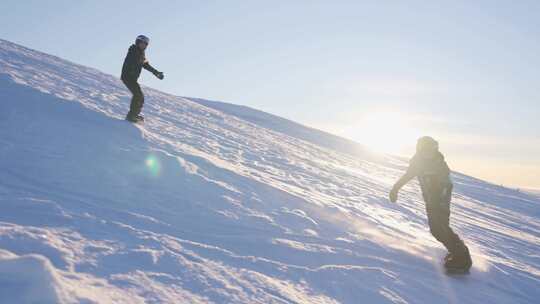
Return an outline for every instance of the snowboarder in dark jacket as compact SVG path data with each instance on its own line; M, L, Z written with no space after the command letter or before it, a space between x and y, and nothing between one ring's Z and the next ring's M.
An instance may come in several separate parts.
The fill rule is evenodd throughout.
M425 203L430 230L433 236L447 248L448 252L445 258L445 267L450 270L466 270L470 269L472 262L468 248L455 232L451 229L449 224L450 210L450 204L453 186L450 177L450 170L438 148L438 143L432 138L427 136L419 139L417 143L416 153L411 160L409 167L406 172L396 183L393 187L389 195L390 201L395 202L397 199L399 190L407 183L414 178L417 177L419 181Z
M121 78L123 82L133 95L130 106L130 110L125 119L134 122L143 120L143 118L140 114L144 103L144 96L140 87L137 81L143 68L151 72L158 78L162 80L164 78L164 74L151 66L145 56L145 50L149 43L149 38L143 35L139 35L136 39L135 44L131 45L129 49L123 64Z

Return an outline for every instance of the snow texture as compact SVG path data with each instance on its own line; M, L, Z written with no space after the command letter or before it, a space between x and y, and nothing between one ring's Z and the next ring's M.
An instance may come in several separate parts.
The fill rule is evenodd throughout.
M402 159L376 154L357 144L253 109L222 103L179 97L144 88L146 123L134 125L123 120L131 96L116 77L5 41L0 39L0 303L537 303L540 296L540 198L527 193L505 188L454 172L455 189L452 205L452 224L471 247L474 265L469 276L446 276L439 262L445 253L429 232L417 183L404 187L397 205L386 200L391 184L402 174L406 164Z

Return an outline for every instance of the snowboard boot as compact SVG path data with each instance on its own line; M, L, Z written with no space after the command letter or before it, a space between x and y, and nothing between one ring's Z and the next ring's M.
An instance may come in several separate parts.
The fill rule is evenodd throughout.
M448 252L444 258L444 263L446 264L447 261L453 258L453 254L450 252Z
M461 271L468 272L472 265L472 260L468 249L466 245L461 242L457 247L461 249L457 253L453 254L449 254L449 258L445 262L445 266L447 270L452 271Z

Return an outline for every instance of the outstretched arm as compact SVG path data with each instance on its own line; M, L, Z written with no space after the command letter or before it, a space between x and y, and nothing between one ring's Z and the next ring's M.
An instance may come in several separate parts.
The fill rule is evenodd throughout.
M154 74L158 72L155 68L150 65L149 61L145 60L143 64L143 68L149 71Z
M408 170L394 185L391 191L390 190L389 198L391 202L396 202L397 200L399 190L406 184L416 176L410 171L412 170Z
M163 79L164 77L163 73L161 72L160 72L150 65L150 64L146 59L145 62L143 64L143 68L149 71L154 74L154 75L160 79Z

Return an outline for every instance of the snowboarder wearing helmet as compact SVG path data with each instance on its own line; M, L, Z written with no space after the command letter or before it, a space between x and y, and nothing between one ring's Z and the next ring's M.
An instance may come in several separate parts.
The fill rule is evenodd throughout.
M427 136L419 138L416 148L416 153L411 160L409 167L406 172L394 185L389 195L390 202L396 202L399 190L407 183L415 177L418 178L422 192L423 198L426 203L426 209L430 230L433 236L447 248L448 252L445 258L445 267L450 271L468 271L472 265L472 262L468 248L455 232L451 229L449 224L450 210L450 204L453 185L450 178L450 170L442 155L439 151L438 143L432 138Z
M143 68L151 72L158 78L162 80L164 77L163 73L157 70L151 66L145 56L145 50L149 43L149 38L143 35L139 35L136 39L135 44L131 45L129 49L123 64L121 78L123 82L133 95L130 106L130 110L125 119L132 122L137 122L145 119L140 115L144 102L144 96L140 87L137 81Z

